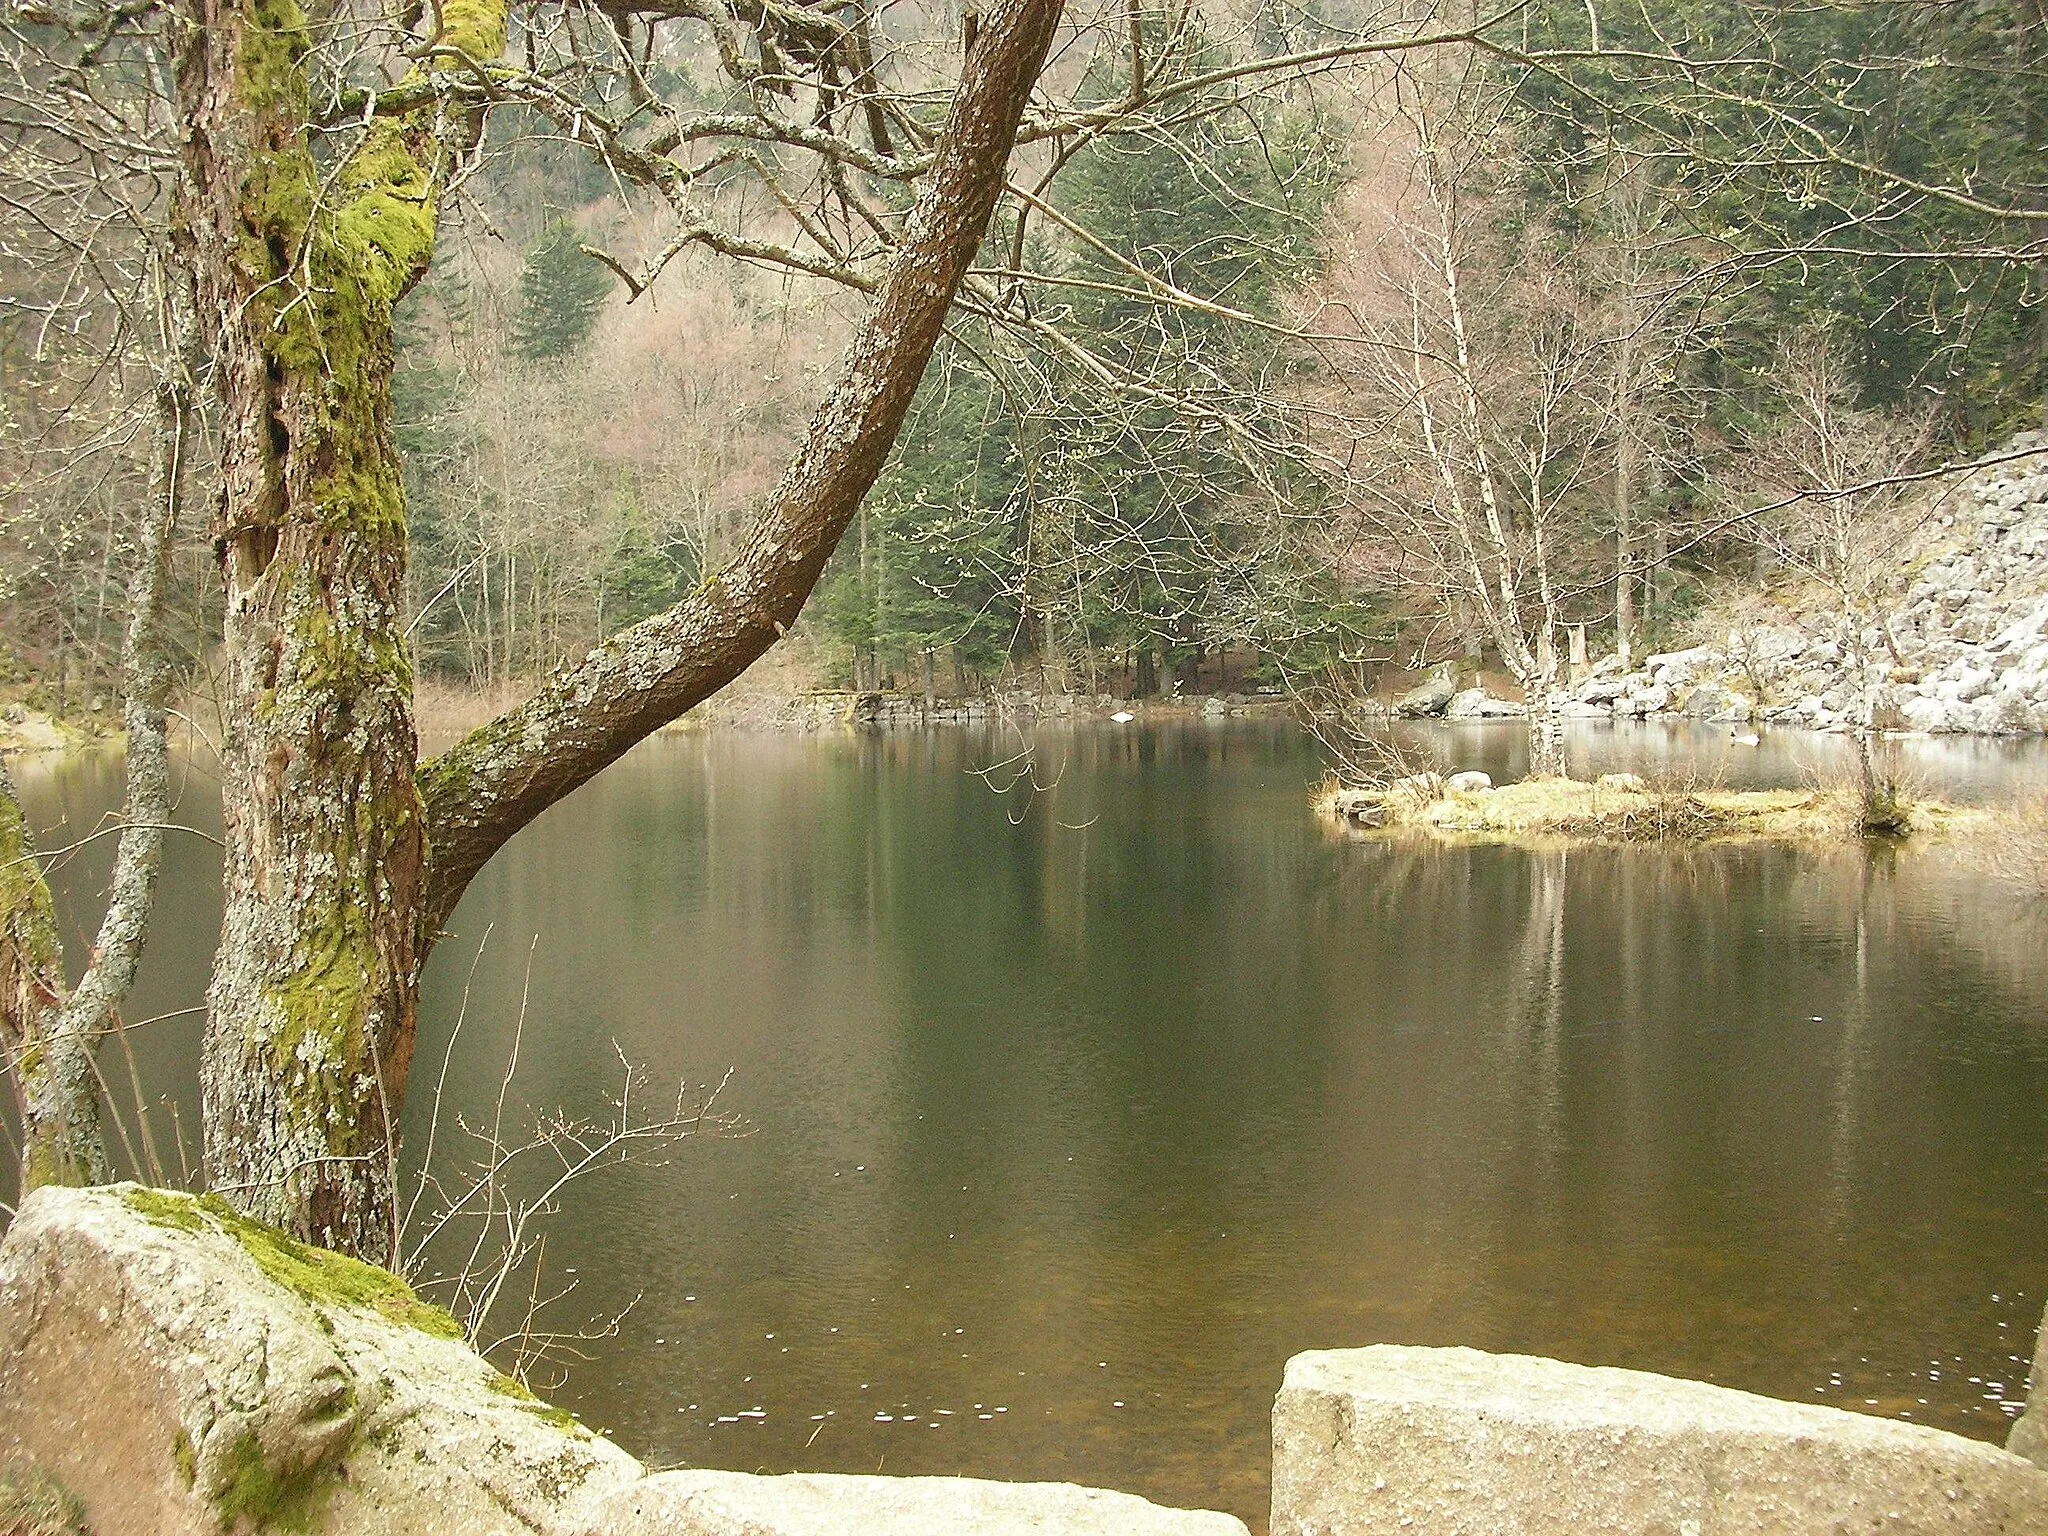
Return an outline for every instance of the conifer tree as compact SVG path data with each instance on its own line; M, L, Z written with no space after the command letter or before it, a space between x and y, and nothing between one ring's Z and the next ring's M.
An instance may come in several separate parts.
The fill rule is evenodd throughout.
M554 219L526 255L520 277L518 310L513 320L513 350L529 362L561 357L577 351L588 340L612 283L597 263L582 253L579 231L567 219Z

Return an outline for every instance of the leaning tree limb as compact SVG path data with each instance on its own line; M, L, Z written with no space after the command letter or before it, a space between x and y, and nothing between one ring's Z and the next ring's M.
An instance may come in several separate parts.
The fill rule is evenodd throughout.
M476 872L518 830L656 730L729 683L787 632L889 454L1002 189L1020 121L1062 11L1062 0L1003 0L986 18L969 50L952 112L876 305L859 329L840 376L735 558L686 599L598 645L583 661L557 672L533 698L477 730L420 771L431 855L427 887L428 933L438 932Z

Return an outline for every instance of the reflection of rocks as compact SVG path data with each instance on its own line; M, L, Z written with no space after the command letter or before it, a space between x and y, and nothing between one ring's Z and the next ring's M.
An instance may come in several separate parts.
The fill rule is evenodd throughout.
M1300 1354L1289 1362L1274 1416L1272 1536L1363 1536L1367 1533L1426 1532L1436 1536L1694 1533L1698 1536L1820 1536L1844 1531L2048 1533L2048 1472L1995 1447L1939 1431L1813 1405L1786 1403L1699 1382L1470 1350L1380 1346Z
M1832 611L1786 609L1783 622L1730 633L1724 641L1651 657L1633 672L1607 657L1571 691L1573 717L1673 715L1727 724L1757 720L1822 730L1846 730L1861 721L1868 700L1891 717L1875 724L1932 733L2033 734L2048 731L2048 463L2043 457L1981 471L1956 499L1957 510L1899 552L1902 566L1914 572L1887 635L1874 625L1857 638L1868 672L1846 660ZM2048 446L2043 434L2024 434L2011 447Z

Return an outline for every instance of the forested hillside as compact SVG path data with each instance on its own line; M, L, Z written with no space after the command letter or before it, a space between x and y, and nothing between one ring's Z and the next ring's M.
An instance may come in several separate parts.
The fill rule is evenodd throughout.
M1139 57L1094 38L1055 63L1079 104L1168 89L1173 104L1140 134L1068 133L1019 151L1018 193L979 258L987 299L957 316L887 470L805 614L824 682L972 690L1019 676L1033 687L1150 692L1231 679L1303 683L1344 665L1470 658L1540 689L1562 625L1626 652L1676 635L1712 585L1782 571L1784 498L1984 449L2040 416L2048 326L2042 295L2048 94L2036 4L1555 4L1524 6L1467 40L1268 76L1238 72L1263 60L1342 51L1399 17L1282 9L1129 12ZM655 210L613 198L615 177L539 109L499 111L440 238L443 259L400 309L394 399L411 522L408 637L422 676L484 691L513 690L694 588L729 555L859 310L860 202L738 154L700 169L699 186L748 238L661 250ZM44 709L112 708L130 533L121 510L148 476L136 338L88 274L37 261L57 246L23 207L9 236L20 277L5 318L6 661ZM187 671L203 677L214 585L199 530L188 527L171 605ZM717 105L716 57L701 43L650 61L645 84L673 107ZM952 24L914 8L881 23L906 41ZM1449 14L1405 18L1416 33L1458 29ZM18 51L15 93L41 89Z

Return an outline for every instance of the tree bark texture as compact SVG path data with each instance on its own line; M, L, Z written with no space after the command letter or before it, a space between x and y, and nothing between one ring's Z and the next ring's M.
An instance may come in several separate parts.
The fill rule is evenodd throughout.
M177 86L188 125L178 223L220 400L220 498L212 519L226 599L223 644L224 917L201 1060L208 1181L240 1208L311 1241L381 1259L389 1255L391 1137L413 1044L426 844L418 792L409 664L402 641L406 530L389 404L392 306L424 272L434 244L439 191L422 126L380 120L359 128L331 165L316 162L309 129L308 24L294 0L186 0L187 43ZM458 41L493 57L502 46L503 7L464 6Z

